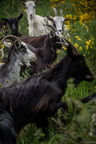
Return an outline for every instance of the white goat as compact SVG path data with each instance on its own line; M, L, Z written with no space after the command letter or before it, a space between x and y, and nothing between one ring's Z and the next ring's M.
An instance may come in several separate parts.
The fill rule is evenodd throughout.
M28 16L29 31L29 36L38 36L43 35L49 33L49 31L46 25L46 22L45 17L44 17L37 15L36 14L35 10L36 12L36 5L38 1L39 0L34 0L36 1L32 1L22 2L22 3L25 7L26 8L26 12Z
M55 13L55 17L54 18L47 16L48 17L44 17L37 15L36 14L36 5L38 1L39 0L34 0L36 1L31 1L23 2L21 3L25 6L27 15L28 17L29 31L29 35L32 36L38 36L47 34L52 30L48 29L47 24L51 24L52 26L52 23L57 30L59 34L63 34L65 38L68 38L68 33L64 24L64 23L66 20L70 20L68 19L63 17L62 14L62 10L60 10L60 16L57 16L57 10L55 8L53 9Z
M60 34L61 34L66 38L68 39L70 37L67 29L65 23L64 25L65 21L70 20L68 18L64 18L62 15L62 9L60 9L60 15L58 15L56 8L53 8L55 15L55 16L53 19L51 16L47 16L47 19L52 22L54 27L56 28L59 33Z
M6 46L7 41L10 40L11 43L12 41L12 44L7 44L7 45L10 49L7 60L6 59L5 65L4 63L0 69L0 86L3 87L11 86L13 84L20 81L20 74L21 64L25 63L28 67L30 61L35 61L36 59L36 58L35 54L31 51L29 49L27 45L27 44L22 41L17 37L12 35L8 36L7 36L3 38L2 43Z

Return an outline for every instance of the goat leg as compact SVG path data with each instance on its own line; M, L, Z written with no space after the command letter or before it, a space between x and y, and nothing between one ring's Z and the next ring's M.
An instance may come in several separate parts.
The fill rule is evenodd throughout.
M36 120L36 123L35 121L37 128L42 128L43 133L45 134L45 138L49 138L48 127L48 122L47 118L43 118L45 117L42 118L38 120Z
M53 103L50 107L52 117L58 110L58 109L63 108L64 111L67 112L68 112L68 107L67 103L63 102L58 102L60 103Z

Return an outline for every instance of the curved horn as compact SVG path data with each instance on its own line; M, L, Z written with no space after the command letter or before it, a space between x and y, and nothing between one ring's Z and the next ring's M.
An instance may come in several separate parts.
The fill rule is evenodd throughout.
M6 39L8 39L12 41L13 43L16 39L17 40L21 42L21 41L18 37L11 35L7 35L9 36L5 36L2 40L2 45Z
M6 47L10 48L14 43L14 45L16 49L21 47L21 42L22 42L18 37L11 35L7 35L9 36L5 36L2 40L2 45L3 43ZM5 41L8 40L10 41ZM18 42L17 43L17 41L18 41Z
M53 10L55 14L56 17L58 14L56 8L53 8Z

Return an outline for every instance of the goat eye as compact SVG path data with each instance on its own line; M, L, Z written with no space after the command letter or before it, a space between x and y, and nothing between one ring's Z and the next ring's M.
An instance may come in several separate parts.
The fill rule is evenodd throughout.
M23 49L22 47L21 52L22 52L26 53L26 49L25 48Z
M56 27L56 25L57 24L53 23L54 27Z

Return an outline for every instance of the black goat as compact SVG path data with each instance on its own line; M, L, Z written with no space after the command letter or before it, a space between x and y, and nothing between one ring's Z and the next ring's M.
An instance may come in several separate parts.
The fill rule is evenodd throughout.
M57 56L57 49L61 49L62 48L61 44L60 44L56 42L60 42L62 38L61 38L59 34L57 35L56 31L54 30L51 33L44 35L36 37L25 36L19 37L21 40L28 44L33 46L35 49L39 49L39 51L36 55L37 59L37 61L33 62L31 62L31 66L30 75L34 74L35 73L41 72L43 69L48 68L50 64L51 64L56 60ZM30 45L29 48L32 52L34 50L30 48ZM54 28L55 27L51 26L50 27L54 29Z
M5 18L3 18L1 19L9 24L12 35L18 36L22 36L21 35L18 31L18 26L19 20L23 17L23 13L21 14L16 18L7 18L9 19Z
M16 137L15 126L14 128L15 124L14 121L13 116L10 110L10 106L8 100L7 99L3 100L4 99L0 98L0 144L16 144Z
M67 47L67 51L68 55L65 57L58 63L52 68L45 72L43 72L37 75L32 76L25 80L12 86L1 89L0 90L0 95L4 98L8 98L14 114L14 118L16 125L16 130L19 131L27 124L30 123L35 123L38 127L42 127L44 132L46 132L47 127L48 123L47 118L52 116L56 113L59 108L64 108L62 109L67 110L67 105L66 103L61 101L62 98L65 92L67 87L67 83L68 79L73 78L74 78L74 83L76 87L80 82L84 80L90 82L93 80L93 76L88 68L82 55L74 55L72 51L73 47L75 48L71 43L67 41L68 45Z

